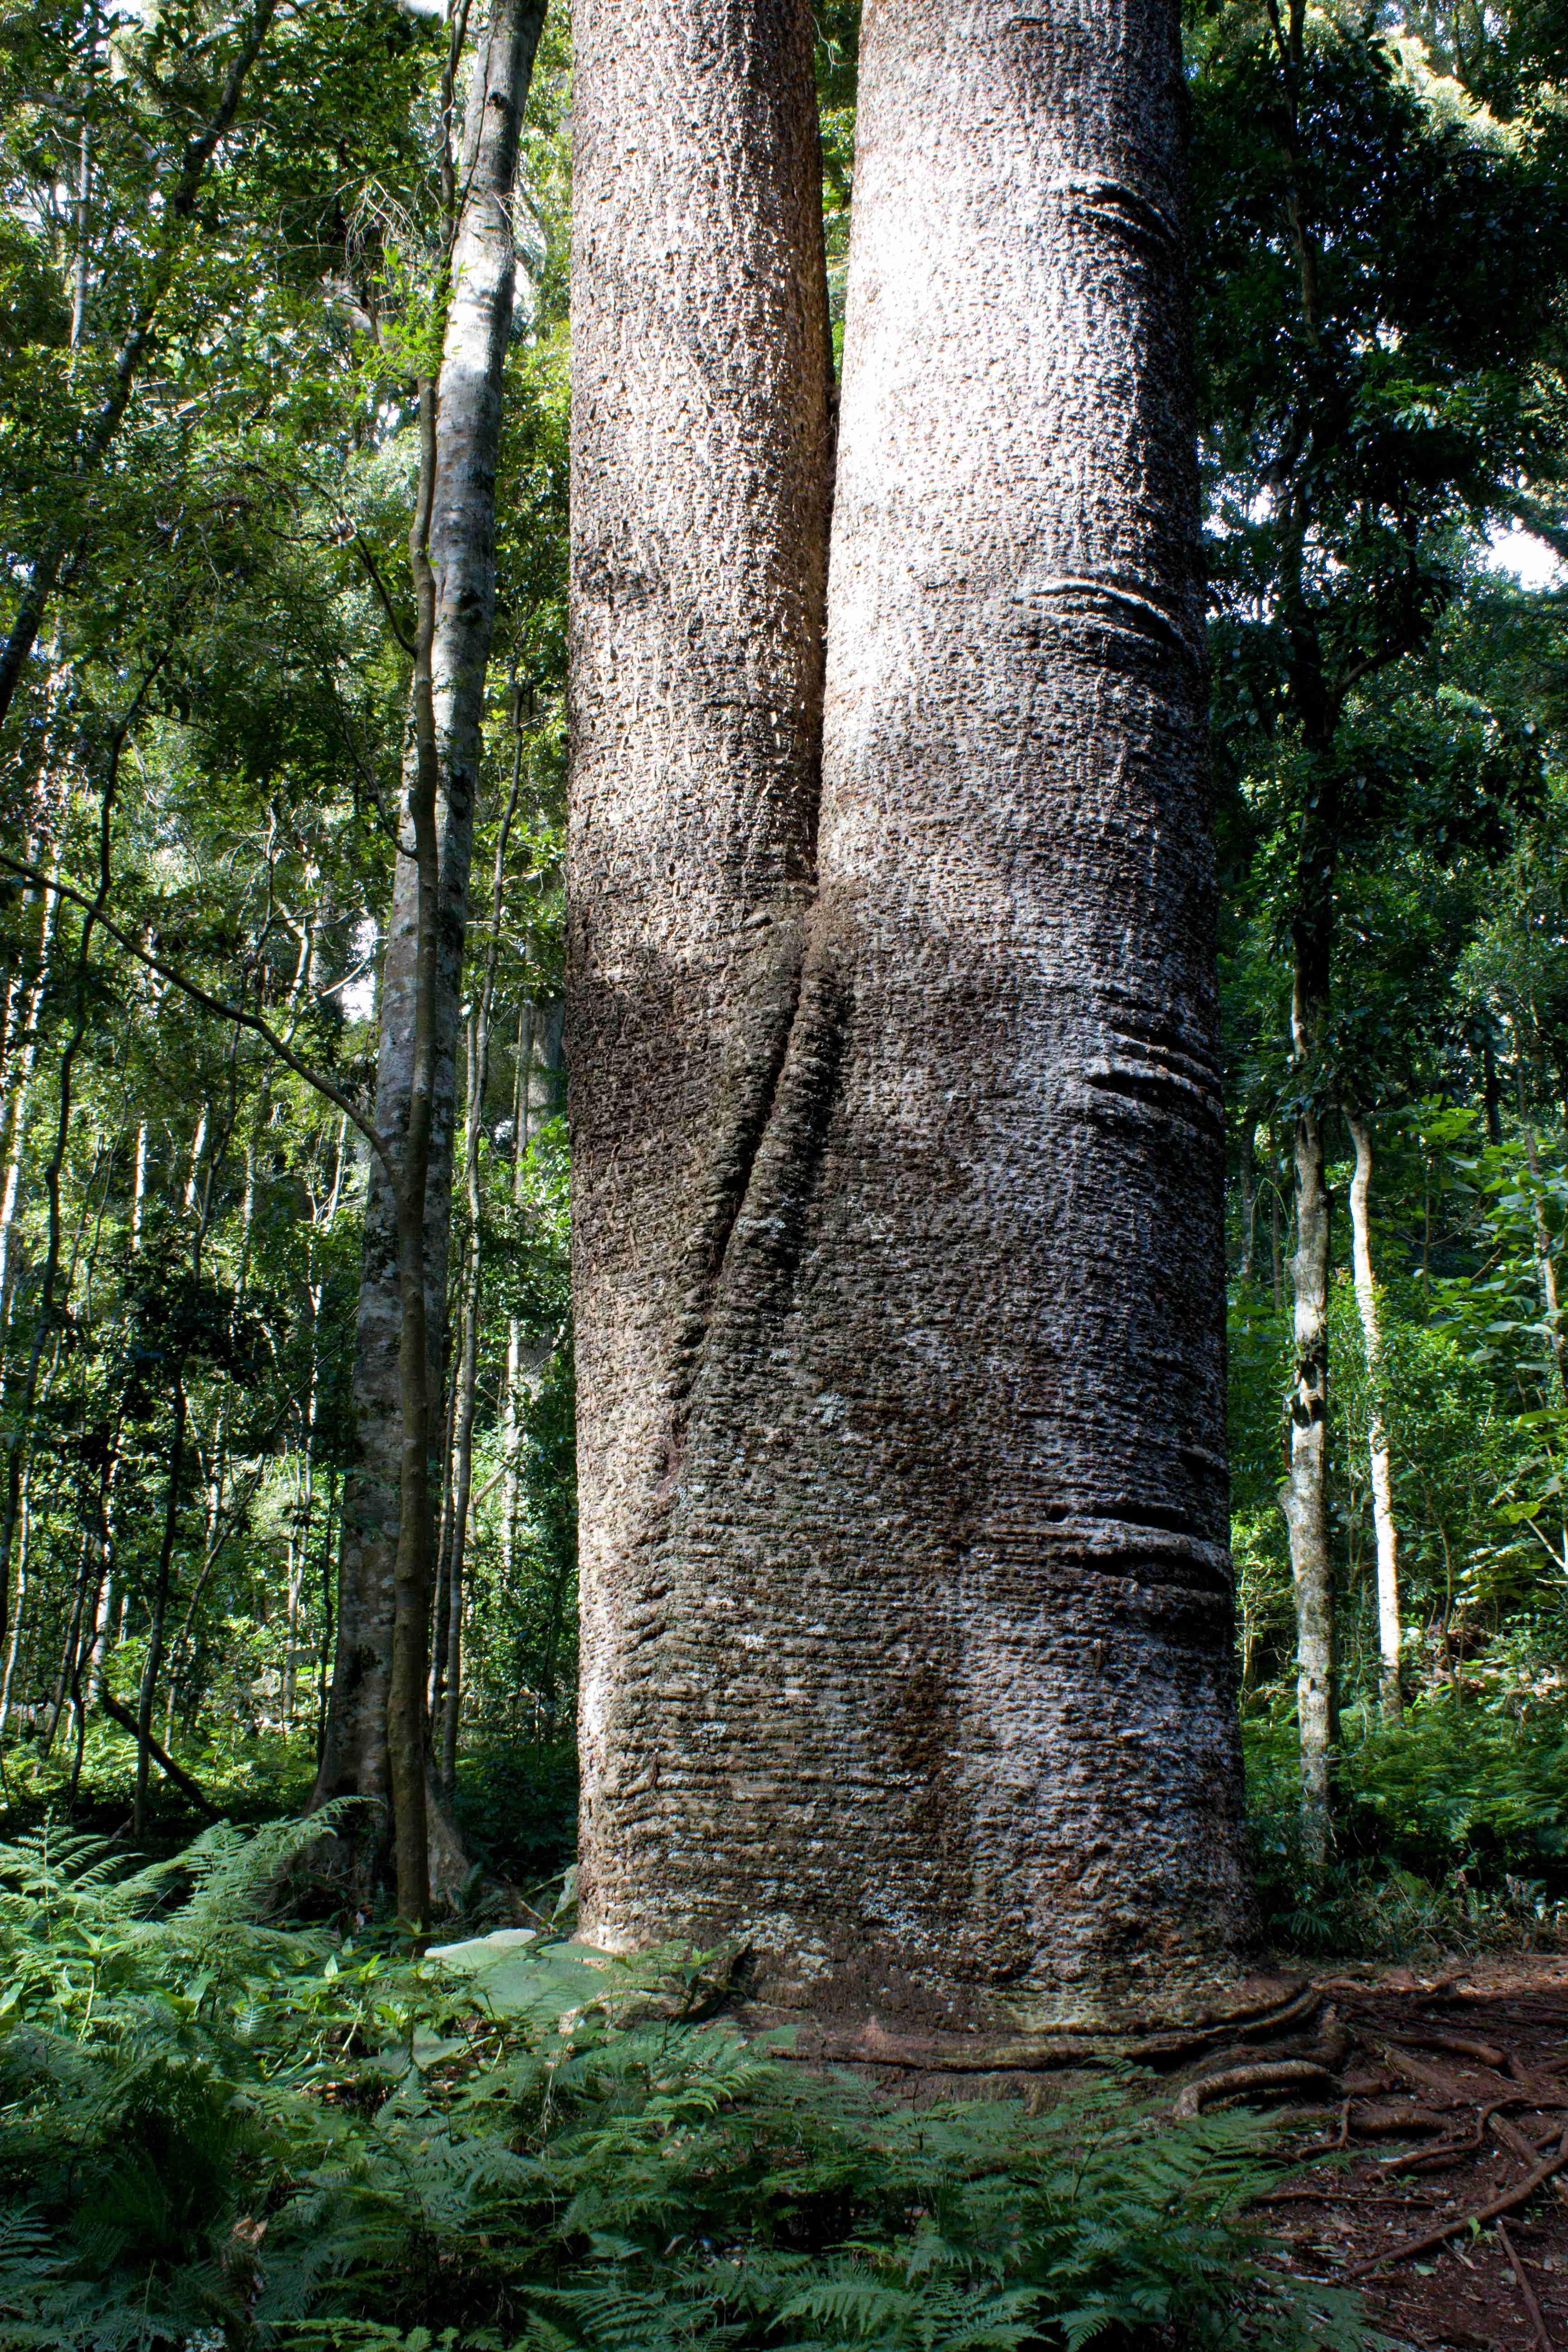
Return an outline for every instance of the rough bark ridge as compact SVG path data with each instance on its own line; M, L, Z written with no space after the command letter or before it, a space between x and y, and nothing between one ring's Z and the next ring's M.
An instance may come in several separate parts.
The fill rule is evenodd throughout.
M1162 0L1017 9L1014 0L885 0L867 10L828 624L817 889L808 908L810 711L801 610L819 434L816 207L780 253L774 152L812 175L807 17L759 92L747 44L787 12L736 0L704 47L678 6L612 41L604 0L579 0L572 1018L584 1628L583 1895L589 1934L612 1946L747 1932L776 1990L955 2023L1047 2023L1173 2009L1226 1969L1246 1916L1224 1454L1222 1164L1194 464L1181 263L1181 87L1175 12Z
M428 551L438 586L432 667L440 781L437 818L440 862L434 1104L425 1221L428 1377L437 1426L443 1372L458 1013L486 672L494 617L494 510L505 352L511 320L514 259L511 211L520 127L544 13L542 0L495 0L479 37L472 68L460 180L464 207L453 253L452 284L439 381L437 470ZM369 1181L354 1377L359 1455L345 1488L333 1685L315 1801L352 1792L384 1802L388 1793L386 1707L392 1649L402 1417L398 1373L399 1298L395 1213L384 1169L373 1160ZM375 1124L384 1135L405 1135L415 1060L418 877L405 814L381 986ZM411 787L416 758L411 724L405 783Z

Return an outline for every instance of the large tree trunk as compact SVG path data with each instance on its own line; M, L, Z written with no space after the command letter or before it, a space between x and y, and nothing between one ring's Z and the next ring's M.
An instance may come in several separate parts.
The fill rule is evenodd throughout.
M1381 1711L1384 1722L1398 1722L1404 1714L1400 1675L1401 1632L1397 1530L1394 1512L1390 1451L1381 1398L1384 1353L1380 1314L1370 1252L1369 1198L1373 1150L1367 1123L1347 1110L1346 1118L1355 1154L1355 1168L1350 1189L1354 1285L1363 1335L1370 1397L1367 1440L1373 1510L1381 1672L1380 1682Z
M832 570L817 887L809 905L813 605L822 422L820 287L806 9L579 4L574 337L574 768L569 886L584 1595L582 1892L589 1931L609 1946L747 1931L773 1983L965 2019L1110 2018L1131 2005L1171 2011L1226 1967L1247 1919L1225 1464L1223 1179L1194 473L1181 258L1183 96L1175 12L1161 0L1114 0L1095 16L886 0L866 18Z
M428 551L437 587L431 677L440 772L437 820L439 853L438 947L434 1017L434 1083L424 1231L428 1420L440 1428L458 1031L475 795L479 773L485 679L494 614L494 511L504 360L510 323L514 268L511 209L521 121L544 12L542 0L495 0L474 57L460 182L463 195L437 401L437 458ZM400 1484L405 1475L398 1220L384 1169L372 1161L353 1382L360 1452L342 1499L337 1650L315 1801L349 1792L386 1803L391 1786L386 1720L393 1662ZM405 1134L415 1073L419 877L405 820L382 977L376 1121L383 1135ZM406 782L412 798L417 765L411 727ZM437 1859L456 1870L456 1853Z

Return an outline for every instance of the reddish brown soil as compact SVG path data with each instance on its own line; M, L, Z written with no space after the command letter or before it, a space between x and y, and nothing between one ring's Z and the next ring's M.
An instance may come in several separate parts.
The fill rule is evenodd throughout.
M1496 2220L1459 2230L1446 2244L1401 2260L1398 2250L1446 2222L1461 2223L1568 2146L1568 1959L1524 1958L1420 1970L1348 1968L1317 1979L1350 2036L1338 2073L1344 2099L1327 2124L1300 2117L1305 2164L1266 2202L1268 2225L1289 2246L1290 2266L1317 2277L1343 2278L1362 2265L1374 2265L1359 2280L1376 2324L1400 2343L1426 2351L1568 2352L1568 2165L1501 2220L1539 2311L1533 2316ZM1343 2133L1344 2149L1325 2164L1322 2150ZM1486 2053L1452 2047L1455 2038L1486 2045Z

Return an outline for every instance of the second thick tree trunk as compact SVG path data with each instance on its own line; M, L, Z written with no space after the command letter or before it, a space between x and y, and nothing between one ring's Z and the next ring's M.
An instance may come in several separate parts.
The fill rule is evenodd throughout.
M1120 0L1082 17L994 1L885 0L866 16L833 557L816 889L811 894L811 629L821 336L807 15L747 0L627 12L581 0L578 12L572 1067L584 1608L583 1897L588 1931L611 1946L746 1932L775 1989L966 2022L1103 2019L1181 2005L1226 1969L1247 1919L1226 1531L1219 1092L1194 457L1182 280L1181 80L1175 13L1157 0Z

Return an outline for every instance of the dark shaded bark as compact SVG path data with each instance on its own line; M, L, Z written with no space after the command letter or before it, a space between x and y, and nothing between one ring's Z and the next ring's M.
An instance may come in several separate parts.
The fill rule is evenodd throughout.
M574 117L574 787L568 886L583 1586L584 1914L609 1946L746 1932L778 1991L1040 2022L1181 2004L1227 1968L1247 1920L1225 1465L1223 1175L1195 478L1182 268L1182 89L1175 11L1124 0L1091 20L886 0L864 24L849 297L834 511L820 812L814 806L814 651L826 428L808 12L750 1L627 9L579 0Z

